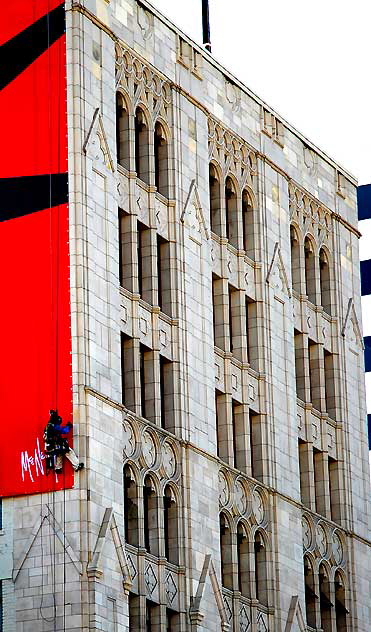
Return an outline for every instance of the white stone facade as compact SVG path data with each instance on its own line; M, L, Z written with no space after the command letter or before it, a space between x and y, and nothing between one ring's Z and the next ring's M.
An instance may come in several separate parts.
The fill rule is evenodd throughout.
M370 632L371 626L370 490L365 411L355 179L298 133L143 0L67 0L67 29L71 285L75 446L86 468L75 476L74 490L4 500L0 550L5 632L87 630L162 632L289 632L309 630ZM116 140L116 98L120 117Z

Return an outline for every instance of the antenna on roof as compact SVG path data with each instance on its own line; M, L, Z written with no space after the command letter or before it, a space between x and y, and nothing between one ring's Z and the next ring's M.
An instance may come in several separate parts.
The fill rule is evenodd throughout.
M211 52L210 32L209 9L209 0L202 0L202 17L203 39L203 44L207 51Z

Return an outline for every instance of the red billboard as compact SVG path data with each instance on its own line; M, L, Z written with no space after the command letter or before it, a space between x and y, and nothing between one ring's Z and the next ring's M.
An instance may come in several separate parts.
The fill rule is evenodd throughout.
M64 422L72 421L72 400L68 217L65 8L59 0L14 0L0 3L0 111L2 146L0 154L0 263L1 277L0 344L1 356L0 381L1 438L0 443L0 497L50 491L73 486L73 470L66 461L61 474L46 470L43 433L51 409L57 409Z

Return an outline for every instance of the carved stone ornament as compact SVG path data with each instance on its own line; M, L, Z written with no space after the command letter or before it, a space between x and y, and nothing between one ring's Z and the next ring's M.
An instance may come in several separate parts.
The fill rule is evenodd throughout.
M264 504L263 499L260 493L256 488L253 493L253 512L257 522L259 524L263 523L265 515Z
M117 43L115 47L116 57L115 68L116 86L121 88L132 102L133 111L139 103L143 104L152 118L151 124L154 124L159 115L168 122L171 115L171 111L172 93L170 83L150 66L139 58L136 54L124 45ZM141 17L142 26L146 27L144 14L142 12ZM150 28L145 28L145 32L150 33Z
M232 618L233 614L233 606L232 601L229 596L225 595L223 595L223 599L224 605L225 610L227 619L229 622Z
M147 564L144 575L144 579L148 594L149 594L150 597L153 593L157 585L157 579L151 564Z
M156 449L155 445L154 440L151 435L148 431L144 431L142 437L142 452L144 460L148 467L152 467L156 460Z
M174 475L176 470L176 458L174 450L170 443L166 441L163 446L162 452L163 452L162 456L162 460L163 466L167 476L171 479Z
M304 550L308 550L311 546L312 542L312 532L310 524L308 519L304 516L303 515L302 522L302 528L303 544Z
M258 616L257 625L257 632L268 632L268 628L266 619L266 615L264 615L261 611Z
M208 121L209 160L215 160L219 165L222 170L223 178L231 173L235 176L242 190L247 184L256 195L256 186L255 182L257 174L257 161L255 152L243 139L234 134L214 119L210 117Z
M237 479L235 483L235 501L236 507L240 514L245 514L247 509L247 501L246 492L243 484L242 481Z
M336 531L334 531L332 539L332 547L333 557L336 564L339 565L343 562L344 553L343 552L343 547L342 542L340 537Z
M331 212L318 201L292 182L289 182L289 204L291 221L295 221L296 224L301 227L305 234L308 230L314 236L319 247L328 241L332 230L332 223Z
M317 525L316 534L316 541L319 552L322 557L326 556L328 546L326 533L324 527L320 524Z
M171 573L168 573L166 577L165 584L165 589L167 600L170 606L171 605L172 605L175 598L177 594L177 587L175 583L174 579Z
M243 603L240 607L239 616L240 628L240 632L249 632L250 628L250 619L248 615L248 611L246 606Z
M219 501L221 506L223 507L227 505L229 501L230 495L228 482L225 475L221 470L219 473Z
M123 421L123 449L126 456L130 457L134 454L136 446L135 434L132 426L128 420Z

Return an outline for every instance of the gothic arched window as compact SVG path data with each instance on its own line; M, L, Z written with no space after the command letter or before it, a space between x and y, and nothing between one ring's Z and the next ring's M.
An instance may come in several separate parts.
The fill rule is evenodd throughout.
M163 126L158 122L156 122L154 134L154 148L155 170L155 185L157 188L158 192L167 197L169 197L169 171L168 148L168 141Z
M127 169L130 169L130 139L129 118L127 106L121 93L116 93L116 137L117 159L118 164Z
M135 113L135 168L138 178L150 185L149 146L149 134L148 123L143 111L139 106Z

